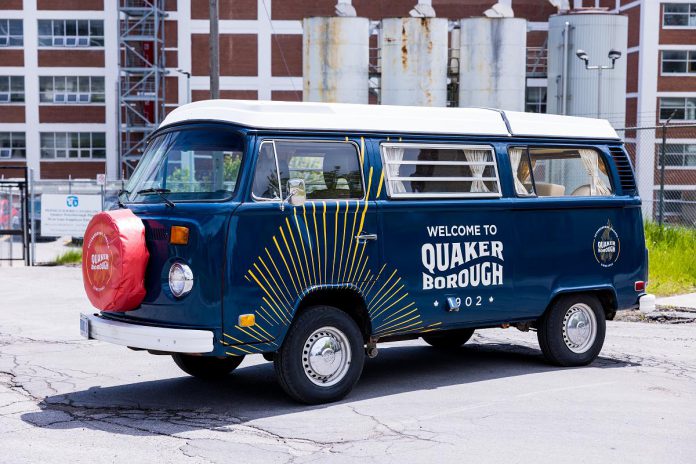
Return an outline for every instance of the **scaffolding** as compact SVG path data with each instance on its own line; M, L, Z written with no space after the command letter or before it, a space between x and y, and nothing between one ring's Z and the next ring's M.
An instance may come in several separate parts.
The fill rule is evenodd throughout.
M119 80L118 84L119 104L119 140L120 170L124 177L129 177L142 155L147 137L159 124L165 116L165 34L164 21L166 16L164 0L119 0Z

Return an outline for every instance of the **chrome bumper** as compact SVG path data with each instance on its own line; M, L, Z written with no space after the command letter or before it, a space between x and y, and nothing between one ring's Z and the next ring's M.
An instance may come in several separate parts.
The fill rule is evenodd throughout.
M80 330L83 337L90 339L95 339L119 345L136 348L169 352L192 353L207 353L214 350L214 333L208 330L178 329L148 326L105 319L95 314L80 314Z
M639 310L645 314L656 311L656 299L655 295L651 294L643 294L639 299Z

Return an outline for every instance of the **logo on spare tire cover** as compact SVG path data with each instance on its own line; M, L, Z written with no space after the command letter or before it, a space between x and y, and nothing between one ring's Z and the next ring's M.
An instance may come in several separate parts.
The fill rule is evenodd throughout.
M87 276L91 287L98 292L104 290L111 278L113 269L112 264L112 252L106 234L102 231L97 231L90 237L86 247L87 253L86 257L87 263Z
M595 233L593 243L593 249L595 258L602 267L611 267L618 259L620 252L620 240L618 234L613 228L611 222L608 220L607 224L599 228Z

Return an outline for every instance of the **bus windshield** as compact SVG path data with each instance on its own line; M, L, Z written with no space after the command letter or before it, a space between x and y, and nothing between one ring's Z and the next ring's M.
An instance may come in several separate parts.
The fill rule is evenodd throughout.
M183 200L221 200L229 198L235 192L243 153L243 136L227 129L206 127L185 129L167 132L153 138L149 143L137 167L122 193L126 196L126 201L145 203L164 202L168 204Z

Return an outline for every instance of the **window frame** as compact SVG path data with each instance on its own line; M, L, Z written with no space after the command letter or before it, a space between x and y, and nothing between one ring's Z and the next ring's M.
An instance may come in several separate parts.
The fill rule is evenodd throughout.
M667 15L683 15L688 17L692 15L696 15L696 3L673 3L667 2L662 4L662 11L661 9L662 16L661 27L664 29L696 29L696 24L692 25L674 25L666 24L666 19ZM689 7L689 11L685 13L666 12L666 7L672 5L685 5Z
M43 75L39 77L39 105L106 105L106 87L105 76L79 75ZM64 88L67 88L67 83L69 78L76 78L77 92L69 92L66 90L59 92L56 91L56 81L62 79ZM92 91L94 79L102 79L103 83L103 92ZM48 91L41 89L42 79L51 79L52 90ZM88 79L89 92L84 92L79 90L81 79ZM52 95L51 101L42 101L42 99L49 91ZM64 101L56 101L56 95L63 95ZM103 101L94 101L94 95L100 95ZM81 96L89 96L87 101L82 100ZM75 100L71 101L68 96L75 96Z
M518 194L514 187L514 178L515 174L510 169L511 178L513 185L513 190L516 198L562 199L560 198L589 199L613 198L617 196L616 185L612 168L604 151L595 146L585 145L578 146L566 145L520 145L514 144L507 147L508 152L512 148L523 149L525 153L530 171L530 177L533 189L533 193L524 195ZM607 177L611 191L611 195L586 195L540 196L537 194L536 183L534 172L534 167L532 166L531 159L530 149L547 149L570 150L590 149L596 152L598 156L604 163L607 169Z
M21 104L25 103L26 96L25 89L25 80L24 76L16 75L1 75L0 79L7 78L8 88L8 92L1 92L0 95L7 95L7 100L0 99L0 104L5 105L12 105ZM12 88L12 80L14 79L21 80L22 84L22 88L21 92L13 91ZM12 95L21 95L21 100L12 100Z
M10 147L0 147L0 150L10 150L10 156L6 158L4 157L0 157L0 160L6 161L7 160L26 160L26 132L18 131L2 131L3 134L9 134ZM20 148L21 147L15 147L13 141L13 136L17 137L17 134L21 134L24 140L24 146ZM14 150L22 150L25 156L14 156Z
M678 49L680 50L672 49L662 49L660 52L660 75L667 76L692 76L696 75L696 50L686 49ZM665 52L674 52L685 53L686 55L684 59L667 59L666 63L684 63L686 72L664 71L665 57ZM694 71L689 71L689 63L694 62Z
M78 19L37 19L37 46L41 49L73 49L96 48L105 48L104 25L104 19L86 19L80 18ZM92 22L102 21L102 35L92 35ZM50 24L51 34L43 34L39 33L42 20ZM87 35L83 35L79 34L79 21L87 21ZM59 35L55 34L55 28L54 24L62 21L63 27L63 34ZM75 35L71 34L67 34L67 22L75 22ZM92 45L92 39L97 40L101 40L101 45ZM41 44L42 39L46 39L50 41L51 45ZM86 39L87 44L80 44L80 39ZM74 40L74 44L68 44L68 39Z
M106 161L107 144L106 141L106 132L94 131L41 131L39 134L39 154L40 160L64 162L89 161L102 162ZM44 147L42 137L44 134L51 134L53 142L51 148ZM94 135L99 134L103 135L104 141L104 147L94 147ZM65 147L58 147L56 143L56 134L64 135L66 144ZM81 147L81 141L83 134L89 134L90 142L89 147ZM76 148L72 147L70 143L73 135L77 135L78 142L79 146ZM54 157L43 157L43 150L52 150ZM94 157L94 150L104 150L104 157ZM73 150L78 151L78 157L71 157L69 152ZM58 157L56 154L59 149L65 152L65 156ZM88 151L90 157L84 157L80 156L84 151Z
M676 99L683 100L683 106L675 108L668 108L674 111L683 110L684 114L684 118L683 119L675 117L672 118L672 120L677 121L692 122L696 122L696 97L691 97L687 96L681 97L683 96L662 96L658 97L658 117L660 122L666 122L667 118L662 118L663 100L670 99ZM694 104L694 116L691 120L686 118L688 111L689 107L687 103L689 100L693 100Z
M696 150L692 153L685 150L678 153L670 153L668 149L665 154L665 160L671 156L676 156L680 158L683 163L678 165L669 164L665 164L665 169L672 170L696 170L696 165L691 165L685 164L687 156L692 156L696 157ZM675 146L681 146L685 148L687 146L692 146L696 147L696 140L692 139L672 139L666 143L666 147ZM660 169L662 165L662 160L661 143L656 141L655 145L656 149L655 152L657 163L657 168Z
M359 145L352 139L345 140L329 139L311 139L289 138L275 138L271 137L261 139L256 150L253 169L251 173L250 194L251 199L255 202L262 203L283 203L287 200L283 194L284 188L281 182L277 152L275 142L308 143L330 143L349 144L354 147L359 167L361 178L362 195L360 198L332 199L321 199L319 198L307 199L306 202L349 201L363 201L367 200L367 193L365 181L364 164L364 159L361 161ZM264 143L272 143L274 157L276 168L276 174L280 191L280 199L271 199L258 196L254 194L253 189L255 176L258 163L258 158Z
M390 200L429 199L490 199L503 198L501 187L499 165L496 149L493 145L487 144L437 143L399 142L384 141L380 143L379 151L386 188L387 195ZM431 149L470 150L487 150L491 151L493 162L487 162L486 166L493 166L496 178L497 192L486 192L432 193L418 193L408 192L398 193L392 192L391 183L394 179L390 179L389 170L385 168L391 163L386 162L384 150L385 147L397 147ZM469 166L473 164L482 164L465 161L451 161L452 165ZM463 182L478 180L475 178L452 178L448 180L459 180ZM408 162L408 164L418 165L418 162ZM426 165L431 163L419 163Z
M24 35L23 20L16 18L1 18L0 22L6 22L7 26L7 34L0 35L0 39L5 39L4 44L0 42L0 48L24 47ZM13 21L17 21L21 26L21 36L16 35L11 33L11 28L9 23ZM15 39L20 38L22 43L16 44L12 44L10 43L13 38Z

